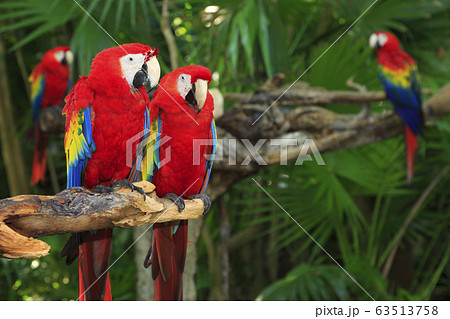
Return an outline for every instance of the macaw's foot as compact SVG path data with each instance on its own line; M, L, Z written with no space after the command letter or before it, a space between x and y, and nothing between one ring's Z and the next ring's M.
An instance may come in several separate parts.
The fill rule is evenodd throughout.
M211 201L209 197L209 196L204 193L200 193L200 194L193 195L188 198L191 199L201 199L203 202L205 207L203 215L207 215L209 212L211 208Z
M108 187L103 185L97 185L93 187L93 191L94 190L101 194L111 193L115 191L114 190L112 187Z
M115 180L112 184L111 182L110 187L114 188L117 186L118 186L131 189L131 191L136 191L144 196L144 200L146 200L146 195L143 189L140 187L135 186L133 183L126 179L122 180Z
M173 193L168 193L162 198L166 198L172 200L177 207L178 207L178 211L181 213L185 208L185 203L183 199L177 195Z

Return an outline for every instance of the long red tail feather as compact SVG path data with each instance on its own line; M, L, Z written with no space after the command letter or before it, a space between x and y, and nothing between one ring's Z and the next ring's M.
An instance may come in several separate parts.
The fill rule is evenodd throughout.
M83 243L79 247L79 300L83 301L88 300L101 300L108 301L112 300L110 283L108 270L112 245L112 229L104 229L102 230L98 230L94 233L88 233L85 238Z
M172 234L174 227L174 223L155 224L154 227L152 247L152 274L154 281L154 300L162 301L163 300L182 300L183 296L182 279L186 255L187 241L187 221L180 221L175 234Z
M32 169L31 180L30 184L33 186L40 182L44 182L45 180L46 163L47 159L47 153L48 135L46 132L42 132L38 124L36 130L36 135L34 149L34 153Z
M417 136L411 131L407 125L405 125L405 136L406 148L407 170L407 180L409 185L412 181L412 180L414 173L414 163L415 153L418 147Z

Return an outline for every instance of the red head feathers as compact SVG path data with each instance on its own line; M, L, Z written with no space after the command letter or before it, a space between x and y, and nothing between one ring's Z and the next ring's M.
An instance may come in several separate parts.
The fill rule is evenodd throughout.
M211 73L208 68L198 65L191 65L176 69L163 77L160 82L158 90L154 94L155 103L161 108L170 113L176 113L185 111L199 113L204 107L212 110L213 104L212 97L207 90L208 86L211 81Z
M158 50L139 43L130 43L115 47L106 49L97 54L92 63L89 78L89 84L97 90L102 91L107 95L113 95L117 96L121 92L127 92L131 89L136 88L145 84L149 83L153 86L157 85L160 75L160 68L157 60ZM141 71L142 78L137 82L134 82L137 73Z
M377 31L372 34L369 39L369 44L371 48L375 50L378 56L378 62L383 65L392 69L392 70L396 70L405 68L405 64L411 65L415 65L415 62L408 53L402 50L400 43L396 36L392 34L387 32Z
M370 36L369 40L369 44L372 49L387 51L394 51L401 50L401 47L398 39L393 34L385 32L377 31Z
M72 63L73 61L73 55L69 47L65 46L61 46L50 50L45 53L43 59L42 57L42 62L47 70L51 70L51 68L60 67L60 65L66 66L67 70L68 69L67 65Z

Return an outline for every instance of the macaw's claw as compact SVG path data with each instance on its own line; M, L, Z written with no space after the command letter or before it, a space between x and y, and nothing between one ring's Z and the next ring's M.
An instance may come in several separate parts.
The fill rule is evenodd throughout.
M93 191L94 190L101 194L111 193L114 192L114 189L111 187L106 186L102 185L97 185L93 187Z
M185 203L183 199L177 195L173 193L168 193L162 198L166 198L169 199L173 201L176 206L177 204L178 210L181 213L185 208Z
M203 202L205 207L203 215L207 215L209 212L211 208L211 201L209 197L209 196L204 193L200 193L200 194L193 195L188 198L191 199L201 199Z
M138 187L136 186L127 179L123 179L125 180L115 180L112 184L111 182L110 187L115 188L113 187L119 186L132 189L130 190L132 191L136 191L144 196L144 202L146 199L146 195L144 191L141 187Z

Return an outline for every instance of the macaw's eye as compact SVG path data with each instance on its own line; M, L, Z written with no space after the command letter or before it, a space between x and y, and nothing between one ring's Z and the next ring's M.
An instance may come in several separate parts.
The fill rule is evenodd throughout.
M181 79L184 80L185 80L185 78L182 74Z
M130 62L134 60L132 59L134 58L130 57L128 59Z

